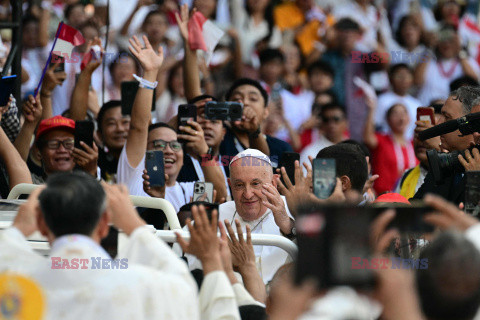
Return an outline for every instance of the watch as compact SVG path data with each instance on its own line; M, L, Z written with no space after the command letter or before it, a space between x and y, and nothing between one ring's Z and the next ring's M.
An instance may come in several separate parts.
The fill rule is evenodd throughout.
M292 240L296 239L297 234L296 232L296 228L297 227L293 226L289 234L284 234L280 229L281 234L288 239L294 241Z
M260 126L256 129L257 130L253 132L248 134L249 138L254 138L254 139L258 138L261 132Z

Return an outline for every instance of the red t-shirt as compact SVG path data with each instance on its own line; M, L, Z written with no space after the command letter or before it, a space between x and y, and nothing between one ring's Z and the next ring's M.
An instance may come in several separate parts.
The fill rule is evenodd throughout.
M392 191L397 181L401 176L404 171L417 165L419 160L415 157L412 140L409 145L403 146L396 144L390 135L376 133L378 144L376 148L371 151L371 155L372 173L380 175L374 184L374 189L377 195L387 192Z

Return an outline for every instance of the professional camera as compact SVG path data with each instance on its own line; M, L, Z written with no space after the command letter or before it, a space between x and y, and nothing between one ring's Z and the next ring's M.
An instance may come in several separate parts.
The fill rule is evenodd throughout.
M419 133L419 139L423 141L440 135L459 130L462 136L470 135L476 132L480 132L480 112L469 114L460 118L448 121L445 122L423 131Z
M465 158L465 150L461 151L455 151L448 153L439 152L435 150L428 150L427 155L430 171L433 175L436 184L442 183L446 177L450 176L456 173L462 173L466 170L464 168L458 159L458 155L460 154ZM476 145L467 149L471 152L475 148L480 150L480 145Z

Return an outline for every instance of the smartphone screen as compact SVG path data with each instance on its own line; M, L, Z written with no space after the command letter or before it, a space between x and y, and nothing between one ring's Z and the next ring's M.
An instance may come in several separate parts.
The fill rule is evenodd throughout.
M101 245L104 250L112 257L112 259L116 257L118 252L118 231L115 227L111 226L110 225L108 236L105 238L101 240Z
M81 141L87 144L88 146L93 147L93 140L94 126L93 122L86 120L82 120L80 121L76 121L75 124L74 144L75 148L83 149L83 148L80 144Z
M478 218L480 211L480 171L468 171L464 174L466 175L465 192L465 212L474 216Z
M0 107L7 106L10 96L12 94L14 87L16 79L16 75L14 75L10 76L4 77L0 79Z
M163 151L158 150L148 151L147 150L145 160L145 167L147 171L149 177L150 187L161 187L165 185L164 161Z
M54 64L59 63L59 65L54 69L54 73L63 72L65 71L65 57L63 57L53 54L50 62L49 67L52 67Z
M313 159L313 189L314 193L318 198L323 199L327 199L333 192L335 188L336 182L336 164L335 159Z
M428 124L435 125L434 108L432 107L418 107L417 110L417 121L421 121L426 123Z
M286 172L292 184L295 185L295 161L300 160L300 155L299 153L289 152L284 152L280 157L278 168L286 167L285 168ZM281 180L284 185L285 185L285 180L284 182L283 177L281 174Z

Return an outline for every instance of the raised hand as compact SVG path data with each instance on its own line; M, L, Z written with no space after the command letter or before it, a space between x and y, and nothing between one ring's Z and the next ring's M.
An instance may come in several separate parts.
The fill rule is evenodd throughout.
M142 176L143 180L143 188L145 192L146 193L150 196L156 198L165 198L165 194L166 184L168 180L168 176L169 175L165 174L165 185L162 187L157 186L155 187L151 187L150 184L149 180L150 178L148 174L146 169L145 169Z
M97 176L98 149L95 143L93 143L93 147L89 147L87 144L80 140L80 144L84 150L76 148L73 149L72 153L75 163L85 171L95 177Z
M180 15L179 13L175 13L175 17L182 37L185 42L188 42L188 27L189 15L188 6L189 5L185 4L181 6L180 11ZM194 11L192 12L195 12L195 8Z
M19 208L18 212L13 222L12 226L17 228L25 237L29 236L38 229L37 222L37 216L40 210L39 205L38 197L45 186L40 186L33 191L28 198L27 202L23 203Z
M178 139L185 140L186 144L186 151L197 159L201 160L201 156L207 153L209 148L205 140L204 136L204 132L200 124L192 120L188 120L189 127L180 126L179 129L187 134L178 134Z
M430 206L436 210L441 214L429 214L424 217L424 220L429 223L438 227L442 230L450 229L451 228L455 228L461 231L464 231L480 222L477 219L470 215L466 214L460 210L453 204L436 195L427 195L424 199L425 203Z
M104 49L103 49L101 40L97 37L96 36L93 40L89 41L88 46L87 44L86 54L84 57L85 60L91 54L90 51L93 46L99 46L101 50L100 55L101 56L92 57L91 61L86 65L84 70L87 70L88 72L92 72L96 70L102 63L102 58L104 53Z
M31 95L30 94L28 98L25 102L22 109L23 109L23 113L25 118L25 121L32 124L37 124L40 120L42 116L42 113L43 109L39 97L35 98Z
M275 222L280 229L284 234L290 234L291 230L293 226L293 222L288 215L286 209L285 204L280 194L276 188L272 184L268 183L263 185L261 191L254 191L262 200L262 204L271 210L273 214Z
M259 129L260 125L259 120L257 114L253 109L253 108L249 106L245 106L243 110L242 120L240 121L235 121L234 124L241 130L245 131L249 133L253 133L257 131Z
M61 63L56 63L47 69L47 70L45 74L41 89L41 95L48 96L50 96L52 91L54 90L56 86L60 86L62 85L64 80L66 79L67 75L65 71L58 72L54 72L54 71L60 64Z
M232 257L232 265L240 271L246 268L251 267L256 268L255 261L256 261L251 238L251 233L250 226L246 225L246 241L244 238L242 229L239 220L235 218L235 223L237 231L236 235L229 221L227 220L224 221L229 236L228 245L230 249Z
M157 72L160 67L162 66L164 58L163 49L160 45L158 49L158 55L154 50L151 45L146 36L143 36L143 40L145 44L144 47L135 35L133 38L129 39L129 49L132 54L137 58L145 72L149 72L153 71Z

